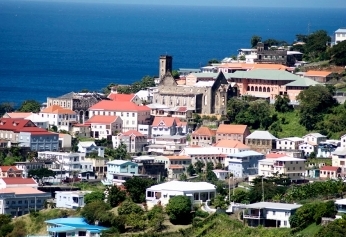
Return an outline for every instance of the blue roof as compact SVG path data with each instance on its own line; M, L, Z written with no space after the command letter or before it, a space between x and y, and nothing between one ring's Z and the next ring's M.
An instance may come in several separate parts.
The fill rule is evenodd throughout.
M57 225L60 227L56 227L50 228L47 230L50 232L64 232L73 230L77 229L81 229L90 231L94 233L98 233L104 230L108 229L108 228L100 226L93 225L89 225L85 220L84 218L77 218L73 217L75 218L60 218L44 221L48 224Z
M71 227L64 226L60 227L48 228L48 232L57 232L57 233L61 232L65 232L74 230L77 228Z
M233 157L242 158L250 156L264 156L263 154L252 150L247 150L249 151L244 151L228 155L230 156L228 157Z

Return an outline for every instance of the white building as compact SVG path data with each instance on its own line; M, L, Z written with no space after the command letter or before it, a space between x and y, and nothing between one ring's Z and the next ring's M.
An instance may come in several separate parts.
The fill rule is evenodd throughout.
M230 176L228 175L232 172L225 170L221 170L215 169L217 170L212 170L216 176L219 180L225 180Z
M51 106L46 108L42 110L39 114L42 118L43 119L47 119L50 126L56 126L58 130L62 130L69 131L71 127L72 129L72 124L77 122L77 116L75 112L70 109L66 109L61 107L57 105L53 105Z
M290 228L289 218L294 214L296 210L302 206L297 204L289 204L269 202L258 202L260 203L255 203L247 205L245 210L243 210L243 219L247 222L249 226L255 227L261 225L265 227L271 227Z
M250 147L246 145L239 141L235 140L220 140L213 146L216 147L219 152L223 154L232 154L244 151L250 150ZM227 167L227 164L226 165Z
M276 140L276 149L281 150L297 150L299 149L299 145L304 142L304 139L297 137L286 137L288 138L284 138Z
M64 134L60 133L59 136L59 148L64 148L62 149L66 148L64 149L68 148L71 148L72 144L72 136L69 134Z
M271 176L276 173L279 174L283 174L285 175L293 181L299 181L304 179L305 169L306 171L305 164L306 159L295 158L286 156L284 157L274 158L259 160L258 163L258 175L266 177Z
M299 150L303 151L304 155L304 157L309 157L312 152L316 153L317 151L317 145L313 143L309 142L304 142L299 145Z
M190 198L192 203L203 203L212 198L216 196L216 189L214 185L206 182L191 182L173 181L168 182L152 186L146 189L146 200L148 208L151 209L155 205L159 203L164 206L168 204L170 198L176 196L183 195L181 196L186 196Z
M85 194L91 193L91 191L56 191L55 193L56 207L59 208L75 209L84 207L85 203L85 199L84 198Z
M346 134L342 136L341 137L341 142L340 147L345 148L346 146Z
M47 118L43 118L42 115L37 114L33 113L30 114L30 115L25 118L26 119L32 121L36 126L41 128L48 129L49 127L49 120Z
M319 133L311 133L309 134L308 134L304 136L303 137L305 143L308 143L317 145L321 142L326 141L327 137Z
M90 123L92 137L96 139L106 139L111 136L113 136L117 134L122 131L122 127L123 123L122 119L119 116L95 115L85 122L85 124L89 125Z
M88 141L86 142L79 142L78 145L78 152L83 153L85 153L87 155L91 153L98 153L96 154L100 157L104 157L104 147L98 146L92 141Z
M181 155L185 155L191 157L192 161L192 164L197 163L195 162L200 161L206 163L211 162L215 165L219 163L221 163L221 165L225 166L225 162L226 154L221 152L216 148L218 147L186 147L178 154Z
M339 28L339 29L335 31L335 44L337 44L345 40L346 40L346 28Z
M32 170L36 169L40 169L44 167L44 162L15 162L15 165L18 170L22 170L23 172L22 171L23 178L27 178L28 176L29 171Z

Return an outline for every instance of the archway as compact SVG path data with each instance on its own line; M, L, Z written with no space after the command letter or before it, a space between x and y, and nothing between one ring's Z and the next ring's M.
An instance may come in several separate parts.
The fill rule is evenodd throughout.
M251 87L251 91L254 91L254 87L252 85Z
M258 87L256 85L255 90L256 91L258 91Z
M262 87L259 87L259 92L262 92Z
M263 88L263 92L266 92L266 88L264 86Z

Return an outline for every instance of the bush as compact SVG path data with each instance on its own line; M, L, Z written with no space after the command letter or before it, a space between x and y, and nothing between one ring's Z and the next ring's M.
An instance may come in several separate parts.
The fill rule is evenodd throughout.
M197 210L195 213L195 216L198 217L205 218L209 216L209 213L201 210Z
M193 227L200 227L202 223L203 219L199 217L195 217L192 222Z
M128 215L132 213L134 213L142 215L144 212L142 208L133 202L129 201L125 201L119 206L118 210L118 214L121 215Z
M190 198L185 196L177 196L170 198L169 202L166 207L166 211L169 216L170 220L173 224L187 224L191 223L192 216L191 213L191 206L192 206Z

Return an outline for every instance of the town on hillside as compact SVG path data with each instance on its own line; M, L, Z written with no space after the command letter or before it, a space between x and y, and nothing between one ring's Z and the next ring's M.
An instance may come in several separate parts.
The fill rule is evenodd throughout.
M305 53L295 50L308 42L296 42L294 47L270 47L258 40L252 49L240 49L237 56L194 69L188 68L173 69L173 56L161 55L158 61L158 78L144 77L141 82L130 85L111 85L103 92L73 92L57 97L49 97L41 106L27 100L17 111L5 111L0 119L0 192L0 213L3 220L0 226L1 236L27 236L115 236L121 233L158 233L162 231L175 232L178 225L183 236L192 236L206 227L205 223L220 220L216 213L224 213L228 227L239 221L249 233L259 226L268 227L265 231L282 231L280 236L322 236L328 225L345 225L346 201L343 197L346 191L346 110L343 91L345 68L336 67L325 70L309 67L310 63L303 61ZM334 47L345 42L346 29L338 29L335 34Z

